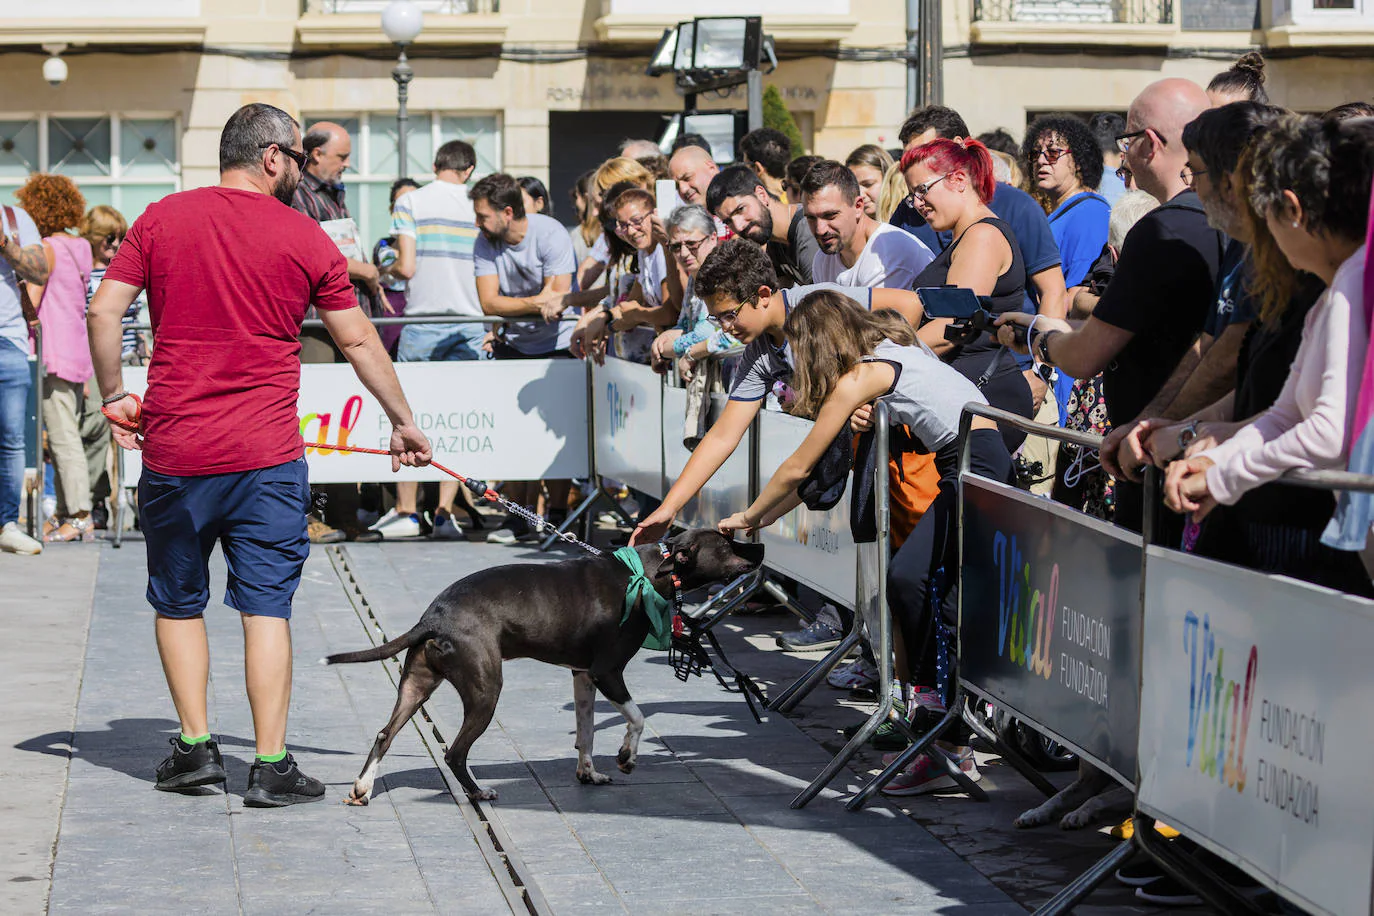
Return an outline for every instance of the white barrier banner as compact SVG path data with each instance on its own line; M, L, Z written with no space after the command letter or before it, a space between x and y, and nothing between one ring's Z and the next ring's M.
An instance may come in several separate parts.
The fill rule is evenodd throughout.
M752 429L743 438L731 456L701 490L697 497L688 502L678 514L677 523L687 527L712 527L723 518L747 508L749 504L749 466ZM683 444L682 432L686 410L686 392L682 389L663 387L663 432L664 472L669 486L676 481L691 454ZM725 403L724 395L714 395L710 418L713 423Z
M662 377L645 365L609 357L603 366L593 366L592 395L593 433L598 473L658 498L664 495L662 467Z
M434 460L468 477L504 480L565 479L588 475L586 367L577 360L515 360L474 362L400 363L395 367L419 427L431 439ZM305 364L302 369L299 411L311 483L452 479L434 468L404 468L394 475L387 457L340 453L332 446L341 445L387 449L391 428L385 414L347 364ZM146 368L127 367L123 370L125 389L142 395L146 388ZM125 452L125 478L131 486L141 470L137 452Z
M847 607L852 606L856 592L855 544L852 540L849 523L851 487L847 485L842 499L829 511L813 511L802 505L760 532L761 540L766 546L766 565L799 581ZM766 409L760 412L759 440L760 486L800 445L813 426L811 422L780 412Z
M1139 739L1139 807L1240 866L1308 910L1332 914L1369 913L1374 872L1374 797L1367 786L1374 741L1368 726L1374 702L1374 684L1369 665L1374 653L1374 603L1278 576L1265 575L1155 547L1148 549L1143 644L1143 685Z

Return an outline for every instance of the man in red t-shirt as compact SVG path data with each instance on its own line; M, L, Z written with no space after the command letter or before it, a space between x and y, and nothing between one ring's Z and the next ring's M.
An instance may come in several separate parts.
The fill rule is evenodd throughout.
M208 564L216 541L222 546L229 572L224 603L240 611L245 634L246 685L254 722L257 759L251 768L245 806L276 807L322 798L324 784L301 773L284 745L291 686L290 606L308 550L309 487L297 412L300 372L298 336L308 307L315 305L329 333L390 418L392 466L428 464L431 444L416 426L390 360L356 300L340 250L314 221L289 206L304 161L299 126L287 113L266 104L249 104L231 116L220 137L220 185L172 195L153 205L135 222L90 306L87 324L96 372L115 440L124 448L142 449L144 469L139 482L140 516L148 553L148 601L155 607L158 650L182 727L171 754L157 769L157 789L180 790L225 781L222 758L209 733L207 702L209 655L203 613L209 601ZM155 343L144 406L122 390L120 319L142 289L147 291ZM141 437L119 426L141 427Z

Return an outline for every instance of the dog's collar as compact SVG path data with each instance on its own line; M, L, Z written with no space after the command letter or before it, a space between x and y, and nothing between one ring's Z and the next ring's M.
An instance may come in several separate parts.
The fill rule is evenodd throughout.
M673 598L674 608L674 613L680 616L682 611L683 604L682 581L675 569L675 565L670 565L667 570L674 590ZM659 541L657 545L663 560L672 561L672 551L665 541Z

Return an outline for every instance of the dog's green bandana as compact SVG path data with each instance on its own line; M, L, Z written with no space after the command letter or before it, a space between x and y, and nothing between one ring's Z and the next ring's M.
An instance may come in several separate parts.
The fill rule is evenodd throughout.
M642 603L650 622L650 628L642 647L654 650L668 650L672 643L672 610L670 601L659 594L645 573L636 548L626 546L615 551L613 556L630 570L631 575L627 588L623 614L621 622L622 626L628 621L637 603Z

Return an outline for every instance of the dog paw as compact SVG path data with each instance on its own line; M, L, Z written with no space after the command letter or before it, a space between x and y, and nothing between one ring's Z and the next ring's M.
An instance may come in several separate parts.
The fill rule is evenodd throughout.
M627 748L622 748L617 757L617 765L621 772L628 774L632 773L636 767L637 763L633 756Z
M578 780L583 784L588 785L606 785L612 783L612 778L608 776L592 770L590 771L578 771L577 776Z
M1026 811L1016 818L1014 822L1014 826L1021 829L1027 829L1043 826L1049 822L1047 818L1041 813L1039 808Z
M1076 810L1067 814L1060 820L1059 825L1062 830L1071 830L1080 829L1089 826L1094 819L1093 814L1080 810Z
M365 795L359 796L351 793L343 799L344 804L352 806L367 806L369 803L369 798Z
M498 790L488 788L486 789L480 789L475 792L471 792L467 793L469 800L474 801L495 801L498 797Z

